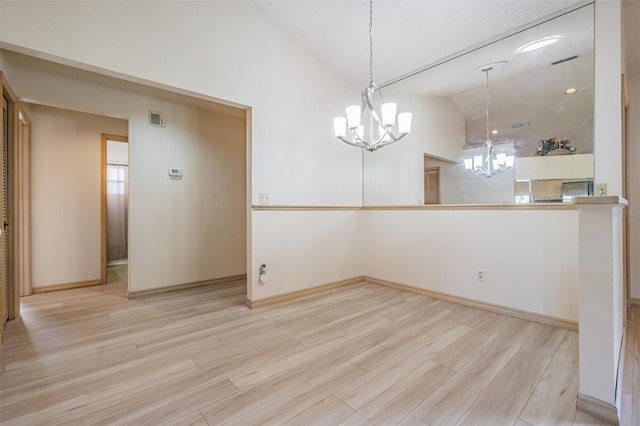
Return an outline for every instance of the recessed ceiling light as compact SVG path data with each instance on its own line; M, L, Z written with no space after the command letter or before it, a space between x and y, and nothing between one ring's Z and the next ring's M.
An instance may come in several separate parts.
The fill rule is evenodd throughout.
M528 43L518 48L517 51L522 52L528 52L545 47L558 41L564 36L556 35L555 36L551 36Z
M574 88L570 88L565 91L566 96L567 95L572 95L576 93L577 91L578 90Z
M493 130L491 133L494 135L498 134L498 130Z

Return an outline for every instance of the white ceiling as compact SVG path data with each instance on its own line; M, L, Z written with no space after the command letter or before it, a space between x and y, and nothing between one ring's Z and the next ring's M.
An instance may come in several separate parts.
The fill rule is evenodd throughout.
M379 84L394 80L472 47L481 45L490 40L497 40L529 24L588 3L581 0L374 0L374 77ZM516 77L523 74L527 64L511 61L513 47L506 47L502 42L491 45L493 58L478 64L478 55L468 54L459 59L455 69L439 66L424 74L424 78L414 77L392 85L395 92L451 96L467 118L467 145L475 145L483 129L481 94L482 82L467 78L467 70L496 60L510 60L507 67L491 74L492 88L500 93L492 103L492 122L506 130L494 139L499 143L513 142L524 154L531 149L534 136L526 137L509 128L508 124L521 119L533 122L531 127L520 131L528 131L531 135L554 132L548 121L539 118L537 112L549 110L537 105L549 105L549 96L563 87L542 86L548 82L549 71L538 70L531 74L527 83L527 108L532 112L518 117L506 114L502 121L498 120L503 113L513 113L512 86L523 84ZM326 64L359 88L368 80L368 0L244 0L251 2L266 18ZM640 75L640 0L622 0L628 75ZM590 58L585 45L592 47L592 34L585 34L586 38L573 40L552 58L534 58L546 63L563 55L581 54L581 61L573 61L572 67ZM57 67L52 71L69 74L81 72L66 66L38 61L15 54L15 61L37 68ZM219 112L234 115L242 115L244 111L224 105L218 105L185 93L188 103L197 102L199 107L211 108L213 104ZM74 77L108 84L109 78L85 72ZM147 94L151 89L134 83L124 89ZM557 113L566 113L565 103L555 102ZM577 34L571 28L573 21L566 21L563 28L568 33ZM590 102L582 102L581 112L591 112ZM581 76L587 71L572 71L572 76ZM486 47L480 58L486 57ZM565 123L562 135L568 130ZM582 146L588 152L591 146Z
M449 96L465 117L467 147L479 146L484 142L486 133L485 110L485 76L481 73L469 73L472 69L482 68L489 63L505 61L506 66L490 71L490 126L499 133L491 137L496 144L512 143L518 156L528 156L535 152L540 139L551 137L566 137L583 153L593 152L593 5L587 5L517 33L386 86L385 97L397 100L398 95ZM521 52L517 49L524 44L551 36L562 36L558 43L530 52ZM565 90L572 87L579 91L571 96L565 95ZM523 122L530 124L520 127L511 125Z
M416 70L484 41L510 32L514 29L580 3L579 0L375 0L374 5L373 37L374 41L374 80L380 84ZM368 21L369 9L368 0L250 0L266 17L298 43L354 84L362 85L368 81Z
M538 139L551 136L568 137L584 152L592 152L593 74L593 32L584 30L585 26L593 30L593 16L572 18L567 15L562 20L561 33L567 37L552 50L542 49L526 59L514 57L514 42L524 44L523 33L511 38L512 44L496 43L479 54L468 54L454 60L455 66L439 66L386 87L387 98L391 93L450 96L466 116L467 146L474 146L484 138L483 82L469 77L469 69L495 61L508 60L509 66L492 74L494 98L492 105L492 127L500 128L500 134L493 139L498 143L513 143L519 155L528 155L536 149ZM499 40L520 30L592 2L580 0L374 0L374 80L381 86L492 41ZM368 30L369 0L249 0L265 17L318 59L357 87L364 86L368 80ZM640 75L640 0L622 0L623 36L628 76ZM565 85L574 81L580 90L578 94L570 97L564 95ZM545 37L547 28L543 25L527 31L528 41L535 40L536 31ZM549 63L578 54L579 59L553 68ZM510 124L519 121L531 122L530 126L513 129Z
M535 21L586 2L582 0L374 0L374 80L381 84L421 68L487 40L494 39ZM368 81L368 0L249 0L271 21L291 38L351 82L360 86ZM623 14L625 25L628 75L640 75L640 0L623 0Z

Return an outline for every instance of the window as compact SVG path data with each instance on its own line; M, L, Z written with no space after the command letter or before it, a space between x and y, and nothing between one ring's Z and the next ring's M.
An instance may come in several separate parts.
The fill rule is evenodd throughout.
M106 188L107 194L125 194L126 176L126 166L121 166L107 165L107 186Z

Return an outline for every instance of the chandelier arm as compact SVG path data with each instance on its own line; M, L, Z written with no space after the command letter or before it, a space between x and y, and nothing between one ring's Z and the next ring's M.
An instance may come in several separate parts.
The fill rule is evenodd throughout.
M359 135L354 131L352 131L352 136L355 142L346 142L352 145L358 147L363 148L371 152L375 151L378 147L379 142L382 140L382 136L372 142L368 142L359 137Z
M362 148L364 144L356 142L355 143L348 140L341 136L336 137L343 142L347 144L355 147ZM364 146L366 146L365 144Z
M382 96L378 88L372 81L369 86L362 93L362 102L363 106L362 111L364 111L364 106L368 108L372 117L379 126L383 125L382 124L382 120L378 115L373 105L372 96L375 91L378 91L382 100Z
M352 130L352 136L354 143L359 144L355 146L363 146L367 147L371 145L361 138L360 137L357 133L357 132Z
M405 137L408 134L403 134L398 137L396 137L390 130L385 133L386 134L390 135L390 139L386 141L380 143L376 145L379 148L389 145L398 141Z

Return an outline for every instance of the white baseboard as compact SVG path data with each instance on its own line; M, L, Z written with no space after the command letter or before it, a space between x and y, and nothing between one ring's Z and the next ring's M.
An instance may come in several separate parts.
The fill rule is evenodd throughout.
M578 331L578 322L531 312L517 309L506 306L493 304L448 294L415 287L407 285L365 276L365 281L419 294L441 300L493 312L518 318L550 325L575 331Z

